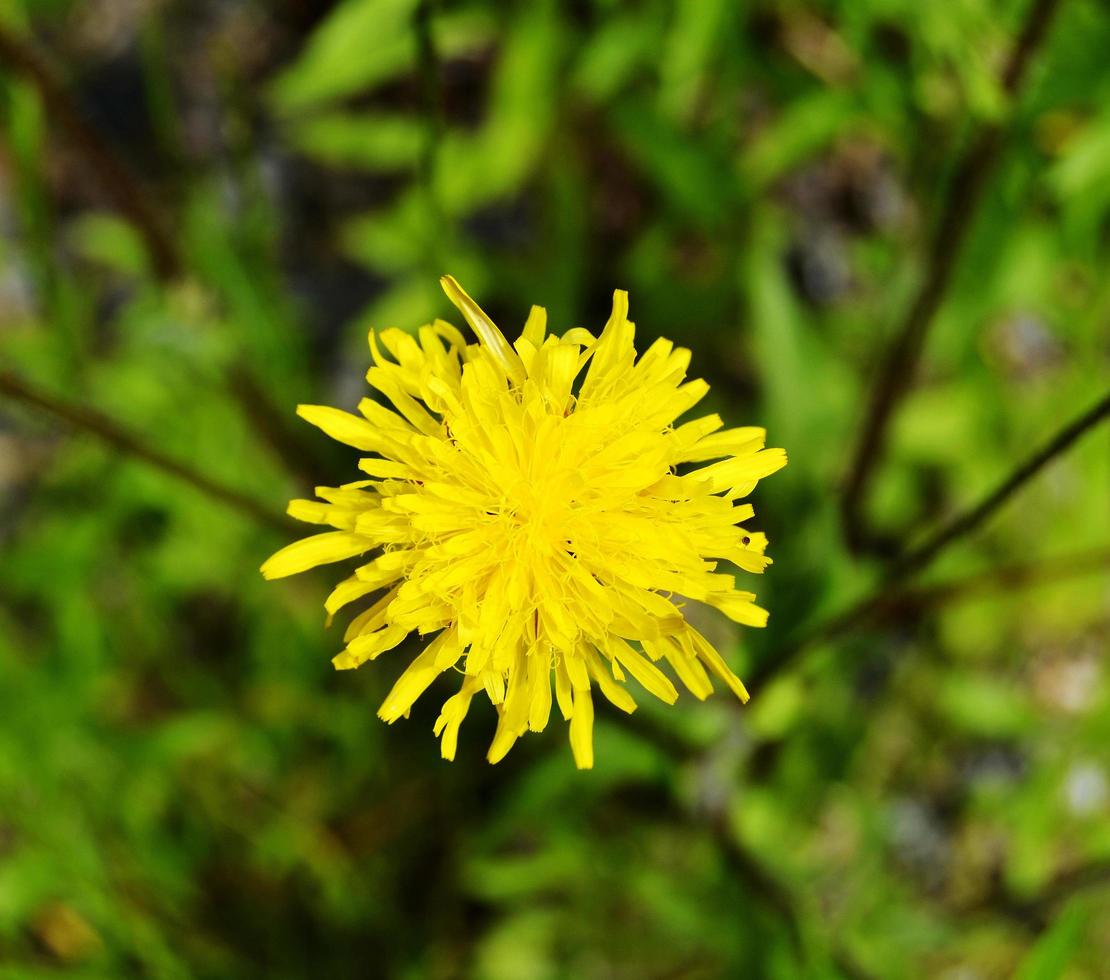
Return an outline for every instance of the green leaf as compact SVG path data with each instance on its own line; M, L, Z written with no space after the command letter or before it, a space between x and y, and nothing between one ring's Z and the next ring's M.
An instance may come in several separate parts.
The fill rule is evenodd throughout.
M985 736L1017 735L1026 731L1035 718L1026 697L1016 686L997 678L952 672L945 676L937 695L938 707L951 723L966 731Z
M727 35L729 13L736 7L727 0L701 0L700 3L675 4L672 21L665 40L663 56L660 62L660 81L659 104L664 114L675 119L687 119L694 108L710 62Z
M1051 926L1034 944L1022 961L1014 975L1014 980L1058 980L1064 973L1067 966L1081 946L1084 926L1088 915L1085 905L1079 899L1071 901L1058 916Z
M89 259L137 277L149 271L148 256L142 240L131 224L111 214L100 212L89 212L80 216L71 223L68 229L69 238L75 250Z
M307 156L328 165L373 171L408 169L415 165L428 134L427 124L413 117L334 112L301 120L291 124L288 131L291 143Z
M349 95L372 86L410 65L415 56L416 40L410 23L418 0L347 0L335 8L311 35L299 57L275 79L270 88L270 95L276 107L286 112L300 110L321 102Z
M535 3L516 19L506 35L492 83L486 121L478 133L448 133L442 142L437 156L436 195L441 204L454 215L516 192L541 158L554 120L558 86L555 78L562 45L562 33L549 3Z
M746 193L753 195L822 149L849 128L856 112L854 100L848 93L838 90L820 90L789 105L774 123L766 128L748 148L741 161L740 170Z
M729 204L736 199L736 181L723 157L706 140L694 140L665 123L661 117L645 108L641 103L629 101L618 106L614 113L613 120L622 143L640 166L653 180L668 203L680 214L705 227L719 226L729 212Z
M635 15L615 16L602 23L597 31L587 38L580 51L572 75L572 83L575 89L596 102L602 103L611 98L642 69L654 63L654 52L658 43L658 30L651 20L639 13Z
M1104 112L1093 120L1067 144L1061 158L1050 170L1047 178L1050 186L1062 200L1081 198L1095 192L1102 201L1106 198L1106 183L1110 178L1110 112Z

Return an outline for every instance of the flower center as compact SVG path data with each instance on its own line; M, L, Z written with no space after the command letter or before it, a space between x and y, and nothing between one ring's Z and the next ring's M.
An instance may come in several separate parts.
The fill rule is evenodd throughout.
M506 502L521 545L533 553L547 550L565 540L567 536L567 520L573 502L569 496L564 481L550 478L537 484L525 479L520 482Z

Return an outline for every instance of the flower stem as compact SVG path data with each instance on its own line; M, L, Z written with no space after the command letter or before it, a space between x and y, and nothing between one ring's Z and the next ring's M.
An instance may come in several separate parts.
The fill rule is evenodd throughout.
M124 453L133 456L186 483L210 497L242 513L262 525L288 531L292 524L284 516L253 499L149 445L101 412L79 404L62 400L8 371L0 371L0 393L17 402L37 408L65 422L73 428L89 433Z
M983 124L956 167L944 208L929 250L924 278L883 360L870 399L844 487L842 519L846 542L853 551L876 550L877 537L866 527L863 514L867 488L884 454L888 427L911 386L929 330L951 282L961 250L971 228L985 188L1000 159L1006 135L1004 123ZM1013 102L1018 93L1033 56L1040 46L1061 0L1033 0L1019 37L1002 74L1002 87Z

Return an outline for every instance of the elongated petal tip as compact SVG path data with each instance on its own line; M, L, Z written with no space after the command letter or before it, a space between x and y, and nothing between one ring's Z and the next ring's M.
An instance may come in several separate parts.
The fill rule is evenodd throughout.
M577 769L592 769L594 764L593 732L594 714L592 699L589 688L574 693L573 714L571 719L569 735L573 755Z
M482 344L500 364L511 381L515 384L522 384L525 374L523 364L517 354L491 319L451 275L446 275L440 278L440 283L446 295L462 314Z
M361 665L362 661L358 658L350 650L345 650L331 659L336 670L345 670L356 669Z

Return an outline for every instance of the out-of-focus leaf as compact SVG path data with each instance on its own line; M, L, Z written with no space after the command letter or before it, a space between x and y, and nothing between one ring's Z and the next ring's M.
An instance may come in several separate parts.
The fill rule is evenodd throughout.
M803 708L804 700L803 690L800 680L794 677L786 677L778 680L761 693L753 702L747 713L748 723L754 732L768 738L782 737L796 721Z
M102 263L119 271L137 277L148 271L149 265L148 256L142 241L132 225L113 215L105 213L85 213L75 220L68 229L70 239L76 250L87 258Z
M950 462L955 446L965 447L983 421L975 417L979 399L978 389L970 385L953 382L917 392L905 405L895 425L896 439L899 452L929 462Z
M377 83L410 64L415 55L416 41L411 22L418 0L343 0L314 31L296 61L285 69L271 84L270 95L276 106L286 112L300 110L320 102L348 95Z
M782 261L784 250L781 227L767 214L753 229L753 247L748 250L745 264L741 271L743 287L747 293L751 320L750 335L765 392L765 410L768 414L767 427L788 445L795 443L817 407L811 401L816 396L810 373L814 365L806 358L804 338L802 334L802 312L795 297L790 292Z
M1110 197L1110 113L1105 111L1092 119L1084 129L1069 141L1060 158L1049 171L1047 177L1048 184L1062 202L1089 215L1103 211Z
M552 949L559 941L560 921L557 912L540 908L516 913L508 916L486 934L480 942L476 956L475 975L485 980L555 980L560 974Z
M414 192L405 195L391 209L372 212L351 218L343 227L341 240L345 253L352 258L379 272L392 274L412 269L428 256L431 242L445 234L437 225L435 215L425 194Z
M300 151L322 163L342 168L354 168L375 171L411 168L416 162L428 135L428 125L414 117L345 113L336 112L302 119L290 124L290 140Z
M1026 698L1012 683L971 674L951 672L944 677L943 685L936 693L938 707L949 722L962 730L985 736L1019 735L1027 730L1034 719Z
M658 29L652 19L639 12L634 15L615 15L606 19L588 38L578 54L572 77L573 86L595 102L602 102L613 97L638 71L654 63L654 46L658 40Z
M741 185L745 193L752 196L815 153L849 129L856 112L852 96L841 89L822 89L794 102L769 126L759 133L740 159L739 168Z
M516 191L528 175L550 137L550 126L554 117L557 88L555 73L562 53L562 31L548 0L532 4L514 19L505 36L495 72L485 120L480 130L472 134L453 132L446 134L436 156L436 193L438 202L456 215Z
M666 201L682 215L706 227L719 227L727 218L736 199L735 181L725 162L710 143L691 139L686 135L664 125L659 117L635 103L622 103L614 113L617 132L623 144L638 163L653 179Z
M1083 941L1083 932L1088 915L1086 906L1079 898L1066 905L1051 926L1037 941L1025 956L1014 975L1014 980L1055 980L1065 975L1066 969Z
M659 63L660 79L659 103L664 114L676 119L686 119L692 111L706 72L719 45L730 37L729 15L738 8L726 0L705 0L695 4L678 4L672 8L672 18L663 43L663 53Z

